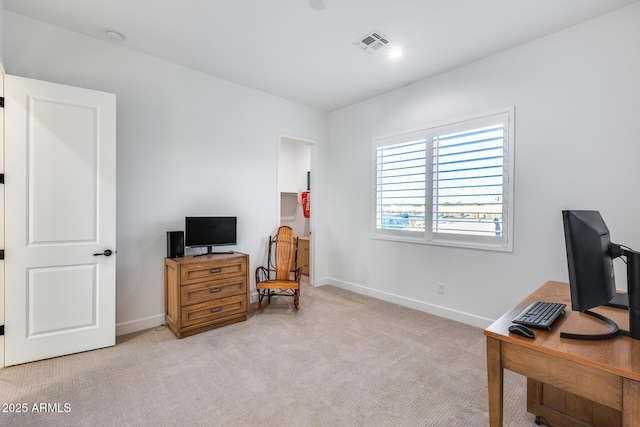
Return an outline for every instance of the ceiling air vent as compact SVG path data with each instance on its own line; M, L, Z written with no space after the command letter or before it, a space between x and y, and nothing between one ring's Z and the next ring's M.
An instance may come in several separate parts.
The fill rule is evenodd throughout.
M361 37L353 43L355 46L366 52L370 54L387 45L389 41L383 34L377 31L373 31Z

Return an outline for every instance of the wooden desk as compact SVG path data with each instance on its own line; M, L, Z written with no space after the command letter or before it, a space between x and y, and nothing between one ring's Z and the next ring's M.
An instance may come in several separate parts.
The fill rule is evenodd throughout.
M579 341L560 338L560 331L580 333L597 333L607 330L602 323L582 313L571 311L569 284L549 281L486 329L489 410L490 426L503 426L503 370L507 369L525 375L529 380L529 387L544 384L608 408L618 414L620 425L627 427L640 426L640 341L621 336L605 341ZM567 303L567 313L556 320L551 331L535 329L536 339L530 339L509 333L508 328L512 319L531 303L537 300ZM593 310L609 317L623 329L628 329L628 311L607 307L600 307ZM545 413L545 417L553 425L589 425L589 423L558 415L552 421ZM594 418L592 423L596 425L601 422ZM606 421L606 425L616 425Z

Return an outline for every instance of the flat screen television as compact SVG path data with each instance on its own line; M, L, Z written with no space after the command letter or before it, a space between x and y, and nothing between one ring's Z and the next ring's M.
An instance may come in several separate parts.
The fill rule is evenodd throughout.
M237 244L237 217L227 216L217 216L213 217L185 217L185 246L190 248L199 247L207 247L207 252L198 255L205 255L215 253L227 253L229 252L213 252L213 246L229 246Z
M640 339L640 254L623 245L611 243L609 231L603 219L598 211L580 210L566 210L562 212L563 218L572 310L586 313L603 321L610 326L610 332L593 335L562 333L560 337L578 339L595 340L612 338L619 334L630 336L635 339ZM624 307L629 310L629 331L619 329L613 321L589 309L602 305L611 305L619 308ZM616 294L613 260L618 257L626 257L628 294Z

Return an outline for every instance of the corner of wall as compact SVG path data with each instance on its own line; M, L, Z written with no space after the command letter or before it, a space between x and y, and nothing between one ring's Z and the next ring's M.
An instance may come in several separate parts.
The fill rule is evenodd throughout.
M123 322L116 324L116 336L119 336L152 328L158 327L164 325L165 319L165 314L158 314L160 315L151 316L146 318L138 319L133 321Z

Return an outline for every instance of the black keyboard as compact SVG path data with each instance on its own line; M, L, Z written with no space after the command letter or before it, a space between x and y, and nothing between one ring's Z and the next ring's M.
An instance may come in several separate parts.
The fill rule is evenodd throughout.
M523 310L517 317L513 319L513 322L536 328L549 329L559 315L565 312L566 304L540 301L536 301Z

